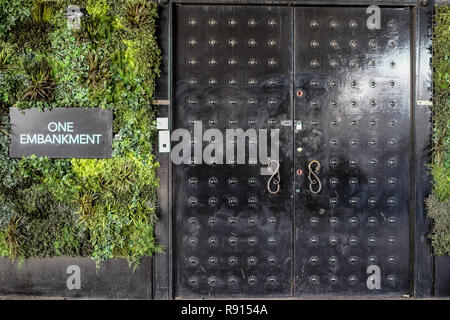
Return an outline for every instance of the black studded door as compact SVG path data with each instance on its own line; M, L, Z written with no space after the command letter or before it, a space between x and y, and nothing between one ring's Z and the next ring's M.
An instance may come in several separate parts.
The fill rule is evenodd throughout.
M409 294L411 286L410 255L410 190L411 132L410 101L411 92L410 11L405 8L380 8L380 25L373 29L368 27L366 7L316 7L221 5L176 5L174 13L173 52L174 70L173 129L185 129L184 133L177 133L177 139L189 139L188 163L173 165L175 261L176 297L255 297L272 296ZM276 194L269 192L267 184L270 177L264 157L251 151L253 145L271 144L274 132L278 132L280 188ZM244 163L237 163L236 158L229 158L227 147L216 149L214 157L204 158L212 147L228 143L227 130L240 130L247 133ZM181 152L177 140L172 143L172 154ZM260 139L260 133L267 133L267 140ZM232 150L239 143L233 137ZM270 183L272 192L277 186ZM252 129L258 136L250 135Z
M295 167L303 171L295 175L295 294L324 294L357 295L408 293L410 288L410 220L409 216L411 137L410 110L410 9L396 8L381 8L381 28L370 30L366 24L366 8L321 8L295 8L295 119L297 123L295 134ZM308 164L321 181L321 187L314 175L309 176Z
M293 165L292 106L293 93L292 84L293 41L292 8L275 6L175 5L174 34L174 129L185 128L194 136L195 129L201 127L206 136L192 140L192 164L174 165L174 192L176 291L178 297L281 296L292 295L292 232L293 228L292 169ZM194 153L197 148L206 150L212 141L206 131L217 129L225 136L214 140L215 146L223 144L227 129L241 130L248 134L244 163L238 163L239 157L238 150L234 160L226 155L208 161L199 153ZM272 131L279 134L280 191L274 195L268 192L267 183L270 176L263 174L268 165L261 163L260 146L272 143ZM249 151L258 143L258 155ZM249 130L256 130L257 136L251 135ZM261 140L259 134L267 137L268 141Z

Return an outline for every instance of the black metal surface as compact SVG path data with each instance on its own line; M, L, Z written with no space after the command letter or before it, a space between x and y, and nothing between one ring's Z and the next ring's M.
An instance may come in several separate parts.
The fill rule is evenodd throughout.
M383 8L381 29L370 31L366 26L365 8L295 8L295 88L303 90L303 96L295 98L295 119L303 122L303 129L295 135L295 147L302 147L302 152L295 152L295 166L306 173L296 177L295 221L295 256L296 294L372 294L409 293L411 276L410 271L410 221L409 217L411 140L410 107L410 13L408 9ZM307 162L318 159L322 166L320 173L323 189L318 195L312 195L308 189L309 182L306 176ZM369 290L366 285L367 276L366 270L369 265L378 265L381 270L381 289Z
M266 190L265 185L269 177L260 175L261 164L233 165L180 165L174 167L174 204L176 248L176 295L182 297L211 296L282 296L291 294L292 234L292 202L290 198L292 174L292 126L281 127L280 120L292 119L291 99L292 51L292 9L288 7L222 6L176 6L174 33L174 79L175 83L174 118L174 128L186 128L192 131L191 121L202 120L204 129L217 128L224 132L226 128L269 128L280 128L281 192L271 196ZM276 66L268 65L270 58L278 61ZM230 67L229 60L235 58L238 64ZM209 63L210 59L215 59L218 63L213 68ZM213 197L217 199L215 206L208 204ZM218 43L212 47L209 42L214 38ZM217 80L217 85L209 85L212 78ZM198 201L194 206L189 203L194 197ZM218 180L214 185L209 182L212 177ZM250 59L255 59L256 65L250 66ZM230 205L230 200L237 200L236 205ZM267 45L270 39L274 40L273 46ZM212 99L216 100L216 105L209 104ZM236 80L237 84L229 84L232 79ZM196 41L195 45L189 44L192 39ZM274 120L273 125L268 124L268 120ZM254 179L254 184L249 184L249 179ZM256 80L254 84L248 82L252 79ZM251 38L256 42L249 45ZM192 58L198 63L192 65ZM254 99L256 103L248 103Z

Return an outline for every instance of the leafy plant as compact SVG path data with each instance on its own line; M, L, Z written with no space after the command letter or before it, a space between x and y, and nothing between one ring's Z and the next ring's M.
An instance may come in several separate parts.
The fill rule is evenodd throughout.
M447 4L443 6L436 6L436 12L434 18L433 47L433 78L434 82L433 107L433 151L432 155L433 159L430 167L433 178L433 192L426 201L428 213L428 216L433 219L433 232L431 237L435 254L439 255L444 254L450 254L450 61L449 57L450 47L450 30L448 27L450 24L450 8Z
M155 108L152 103L155 80L159 73L161 54L157 45L154 26L157 16L157 6L153 3L132 0L66 0L54 1L32 0L10 0L13 10L0 11L0 14L15 15L6 19L9 27L5 28L0 20L0 255L11 257L70 255L92 256L98 263L113 257L126 257L132 266L138 267L141 257L163 251L154 238L156 191L159 183L156 174L157 163L153 154ZM33 157L12 160L8 155L10 130L8 108L13 105L20 108L95 107L114 109L114 138L112 159L53 159ZM65 16L67 5L79 5L84 14L80 30L68 30ZM16 10L18 2L25 4L27 11Z
M55 84L51 67L46 60L42 59L34 62L29 65L25 66L25 72L28 77L29 85L23 95L22 99L29 101L50 101L52 100L55 88Z
M150 24L154 24L153 15L149 9L147 1L127 1L124 17L125 23L124 25L128 28L135 29L143 28L150 25Z

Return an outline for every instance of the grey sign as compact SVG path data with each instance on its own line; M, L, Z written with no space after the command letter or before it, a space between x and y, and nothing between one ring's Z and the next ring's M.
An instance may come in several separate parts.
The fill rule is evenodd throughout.
M10 109L11 133L10 157L15 158L27 157L33 155L54 158L110 158L112 153L112 111L98 108L56 108L52 110L40 111L37 109L20 110L14 107Z

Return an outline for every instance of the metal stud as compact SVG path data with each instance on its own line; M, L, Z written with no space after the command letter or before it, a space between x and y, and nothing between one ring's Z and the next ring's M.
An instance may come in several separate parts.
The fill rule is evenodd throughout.
M350 61L350 66L353 68L357 68L358 66L358 61L354 59Z
M254 207L257 205L257 201L258 202L256 197L250 197L248 200L248 202L249 206Z
M232 256L230 258L229 256L228 263L228 264L232 266L237 264L238 263L238 259L236 257Z
M314 226L318 224L319 220L317 217L311 217L310 220L310 224Z
M275 237L274 236L270 236L267 241L270 246L276 245L277 241Z
M319 285L320 281L320 278L318 276L314 275L309 278L309 282L313 285L317 285L315 286Z
M396 258L393 256L389 256L387 259L388 262L392 264L394 264L396 262Z
M192 247L198 246L197 245L198 243L198 239L195 237L190 237L188 240L189 245Z
M194 58L190 58L188 61L188 63L192 66L196 65L198 64L198 60Z
M229 223L229 224L233 225L237 223L237 221L236 217L230 217L228 221Z
M189 285L193 286L194 287L198 285L198 277L194 276L191 276L188 280Z
M195 38L193 38L188 41L189 46L194 47L196 46L198 42L197 41Z
M230 27L235 27L238 23L238 21L236 19L232 18L231 18L228 23Z
M337 166L339 162L337 158L331 158L329 162L331 167L335 167Z
M349 220L350 225L355 226L358 224L358 218L353 216L354 217L350 217Z
M388 184L393 185L397 184L396 183L396 178L394 177L389 177L388 180Z
M317 236L313 236L309 239L311 240L309 241L312 246L317 246L319 243L319 238Z
M228 240L229 245L233 247L237 246L238 242L238 241L237 237L233 236L231 236Z
M355 256L350 256L348 260L350 264L354 265L358 263L358 258Z
M218 241L217 237L213 236L211 237L209 237L208 242L209 246L213 247L217 246L218 242Z
M253 236L252 236L248 238L248 244L251 246L256 246L258 242L257 238Z
M391 246L392 245L396 244L396 240L395 236L389 236L388 238L388 242Z
M350 275L348 279L349 284L352 285L356 285L358 282L358 277L355 275Z
M255 225L257 220L256 217L250 217L248 220L248 224L251 225Z
M195 197L191 197L188 199L189 205L193 207L194 206L198 203L198 199Z
M198 23L196 19L194 18L190 18L188 22L189 26L196 26Z
M277 280L276 276L270 276L267 278L267 282L271 285L275 285L277 281Z
M189 219L189 223L192 224L198 224L198 219L195 217L190 217Z
M257 61L255 58L250 58L248 61L249 66L252 67L256 66L258 62Z
M274 67L278 65L276 64L278 64L276 59L274 58L270 58L268 61L268 66L270 67Z
M216 66L218 63L218 61L214 58L210 58L208 62L208 64L212 67Z
M331 40L330 44L331 48L332 48L336 50L338 50L340 48L339 44L337 40Z
M274 217L269 217L268 219L268 223L273 224L275 224L277 221L278 220Z
M357 197L351 197L349 200L349 205L353 207L354 207L358 206L359 202L359 198Z
M208 21L209 26L214 27L219 23L213 18L210 18Z
M356 49L358 46L358 44L356 40L351 40L349 43L349 44L352 49Z
M331 285L336 285L338 283L338 279L337 276L333 275L329 277L329 281Z
M369 47L373 49L375 49L377 46L377 41L375 39L371 39L369 42Z
M218 260L217 258L213 256L214 257L210 257L208 260L208 264L214 266L212 265L216 265L218 261Z
M337 225L338 222L338 218L334 216L332 217L330 217L330 223L332 226Z
M333 68L337 68L335 67L339 66L339 62L335 59L331 59L330 62L330 66Z
M197 266L199 261L198 262L198 258L193 256L189 258L189 265L192 266Z
M375 256L370 256L368 259L369 264L376 264L377 262L377 257Z
M329 263L332 265L336 265L338 262L338 258L335 256L331 256L329 259Z
M319 46L319 42L316 40L311 40L310 43L310 47L313 48L318 48Z
M317 59L315 59L311 60L311 64L310 62L312 68L317 68L321 65L320 64Z
M253 276L253 275L249 277L248 280L249 285L253 286L256 285L257 281L257 280L256 276Z
M228 279L228 284L231 285L236 285L238 282L238 278L235 276L230 276Z
M268 42L268 46L271 47L277 46L275 45L277 44L276 40L273 39L269 39Z
M359 238L356 236L351 236L349 239L349 244L352 246L357 246L359 243Z
M209 46L214 47L218 44L217 40L213 38L211 38L208 42Z
M277 261L277 258L273 256L269 256L267 261L269 261L267 262L271 265L276 265Z
M208 279L208 284L211 286L215 286L217 283L217 278L214 276L210 276Z
M337 236L333 235L331 237L330 235L329 242L331 246L334 246L338 245L339 241L339 238Z
M339 181L336 177L332 177L331 179L330 177L330 183L332 186L336 186L337 185Z
M357 29L358 25L358 24L355 20L351 20L349 23L349 27L352 29Z
M249 39L248 42L247 42L250 47L255 47L257 45L257 41L256 40L252 38L253 39Z
M311 256L309 260L311 265L315 266L316 265L319 263L319 258L316 256Z
M378 180L374 177L370 177L368 180L369 185L372 185L370 186L376 185L377 181Z
M367 219L367 222L370 224L368 225L372 227L376 225L378 221L376 217L369 217L369 219Z
M319 25L319 21L315 20L313 20L310 22L310 26L312 29L316 29L318 28L320 24Z
M329 201L330 202L330 206L334 207L336 206L338 201L337 198L338 197L331 197Z
M376 205L377 199L374 197L370 197L368 200L368 204L370 207L374 207Z
M237 206L238 201L237 198L233 197L231 197L228 199L228 203L230 207L234 207Z
M268 23L269 27L273 28L274 26L275 28L278 24L276 20L274 19L269 19Z
M249 27L255 27L257 25L257 21L254 19L252 18L248 20L248 23Z
M374 236L370 236L367 241L369 246L374 246L376 243L376 238Z
M391 286L395 286L395 285L397 281L396 277L393 275L388 275L387 280L387 281Z
M231 38L230 40L229 38L228 45L231 47L236 47L238 44L237 40L233 38Z
M338 22L335 20L331 20L329 24L330 28L335 29L338 27Z
M250 256L247 260L247 262L249 266L253 266L257 264L258 260L257 258L252 256L251 258Z
M208 219L208 223L213 226L214 225L216 224L217 220L215 217L211 217Z

